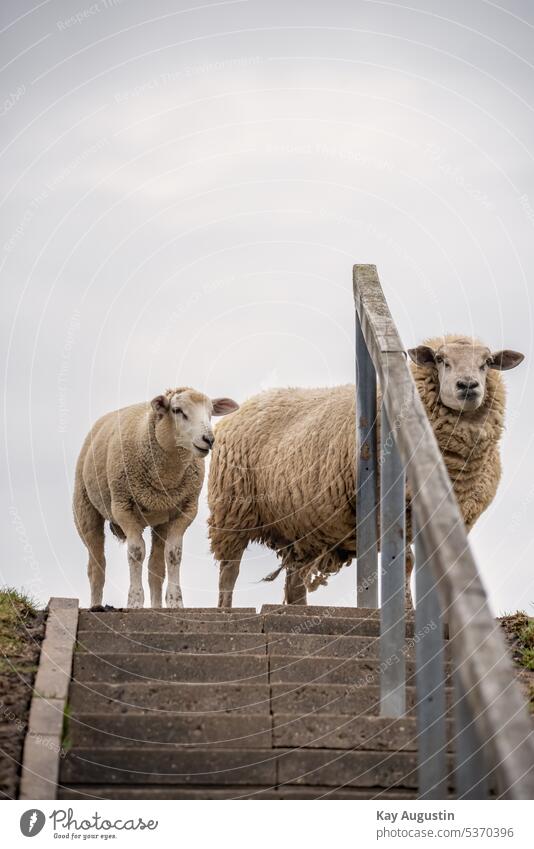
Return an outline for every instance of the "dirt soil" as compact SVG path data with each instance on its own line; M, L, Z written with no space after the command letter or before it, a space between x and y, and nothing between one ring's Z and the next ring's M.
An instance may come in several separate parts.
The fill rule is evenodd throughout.
M534 715L534 618L528 616L522 612L517 613L500 618L499 621L504 631L505 636L510 647L519 680L529 704L530 710Z
M44 631L46 613L35 608L29 599L15 591L0 591L0 800L17 798L21 767L23 743L26 731L31 697Z

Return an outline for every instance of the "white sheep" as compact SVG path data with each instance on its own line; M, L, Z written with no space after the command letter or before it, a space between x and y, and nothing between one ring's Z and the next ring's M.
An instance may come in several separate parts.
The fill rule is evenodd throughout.
M143 607L142 567L145 557L144 528L152 527L152 547L148 565L151 607L162 607L162 588L167 564L166 605L170 607L183 607L179 576L184 532L196 516L199 496L204 477L204 460L214 443L211 415L225 415L239 406L229 398L212 399L188 387L168 390L148 403L137 404L106 414L96 422L84 442L76 467L73 509L76 527L89 553L88 571L92 606L101 606L105 579L104 524L108 520L112 531L120 540L126 540L130 577L128 608Z
M352 559L355 553L355 389L351 385L320 389L274 389L247 400L236 415L218 425L209 478L210 534L212 550L220 565L219 606L229 607L243 552L250 541L260 542L275 550L286 570L286 601L305 603L306 589L313 590ZM517 366L524 355L509 350L491 354L490 349L470 337L450 336L430 341L410 351L414 378L450 475L468 531L494 497L500 476L499 443L503 431L504 389L499 371ZM407 557L407 582L414 561ZM411 528L408 514L408 540Z

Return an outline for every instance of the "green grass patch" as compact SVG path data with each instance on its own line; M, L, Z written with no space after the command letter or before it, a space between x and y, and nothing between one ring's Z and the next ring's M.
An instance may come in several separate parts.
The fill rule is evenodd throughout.
M534 714L534 618L528 616L523 610L500 617L499 621L505 633L515 663L519 669L519 676L526 695L531 713Z
M26 625L30 624L37 614L37 607L34 599L29 595L10 587L2 587L0 591L0 654L6 657L15 657L23 653L25 642L24 632Z
M529 617L523 612L519 612L505 617L501 621L506 630L513 638L514 650L516 662L527 669L534 671L534 618Z

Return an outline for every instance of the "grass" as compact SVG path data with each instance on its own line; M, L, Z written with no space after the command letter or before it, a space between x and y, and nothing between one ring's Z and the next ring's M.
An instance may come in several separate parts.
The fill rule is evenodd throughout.
M34 599L30 596L11 587L2 587L0 591L0 655L13 658L24 654L26 641L24 633L25 626L37 615L37 607Z
M514 658L519 665L531 671L534 671L534 618L529 617L523 612L516 613L505 617L501 620L507 632L512 636L514 645Z
M534 619L522 611L500 617L499 621L505 632L507 640L510 646L515 664L519 667L519 675L529 703L530 710L534 715Z

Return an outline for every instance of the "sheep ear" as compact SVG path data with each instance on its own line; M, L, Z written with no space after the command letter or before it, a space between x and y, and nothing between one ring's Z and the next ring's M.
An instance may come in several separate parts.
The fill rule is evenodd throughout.
M169 399L165 395L160 395L151 400L151 404L152 408L158 416L160 418L162 418L168 410L170 405Z
M236 411L240 406L233 400L229 398L222 397L218 398L212 399L212 408L213 415L220 416Z
M431 347L425 345L421 345L415 348L408 349L408 354L413 361L415 363L420 366L429 367L433 366L435 363L435 353Z
M490 368L498 370L508 370L516 367L524 360L524 356L522 353L506 349L492 353L489 365Z

